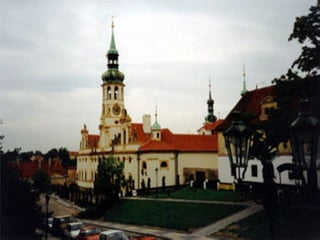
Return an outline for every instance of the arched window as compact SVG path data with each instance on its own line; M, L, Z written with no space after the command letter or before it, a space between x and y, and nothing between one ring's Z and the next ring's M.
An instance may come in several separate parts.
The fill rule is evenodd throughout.
M166 161L162 161L160 165L160 168L168 168L168 165Z
M112 95L111 87L109 86L107 89L107 99L111 99Z
M147 164L144 160L142 163L142 169L146 170L147 168Z
M118 99L119 95L119 91L118 87L115 87L114 92L114 99Z

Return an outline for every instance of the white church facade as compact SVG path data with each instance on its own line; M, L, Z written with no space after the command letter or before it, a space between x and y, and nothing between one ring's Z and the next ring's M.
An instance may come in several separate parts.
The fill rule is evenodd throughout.
M102 106L99 129L99 134L91 134L85 125L81 131L81 137L79 153L77 159L77 183L81 190L92 190L99 161L103 157L113 156L119 161L124 162L124 174L126 179L132 181L135 189L140 189L144 183L152 188L159 187L165 182L165 186L172 186L180 184L184 184L191 181L200 182L214 180L218 180L218 135L179 134L175 134L166 128L162 128L158 122L156 113L153 125L149 114L145 114L142 118L142 123L133 123L126 109L124 95L125 88L124 79L124 74L119 71L119 55L115 45L114 28L112 23L112 33L110 47L107 53L107 69L102 75Z

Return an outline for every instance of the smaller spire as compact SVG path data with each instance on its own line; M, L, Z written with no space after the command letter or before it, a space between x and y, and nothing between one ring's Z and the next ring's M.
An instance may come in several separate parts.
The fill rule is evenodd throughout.
M114 18L112 15L112 24L111 22L112 33L110 47L107 54L114 54L118 55L118 50L117 52L114 36Z
M242 96L247 92L246 83L246 76L245 65L243 65L243 88L241 92L241 96Z
M214 110L213 106L214 104L214 100L212 99L211 86L211 78L209 75L209 99L207 100L208 110L208 114L205 118L205 121L208 122L215 122L217 118L216 117L214 114Z
M157 110L157 106L156 104L155 113L155 123L153 124L151 128L153 129L151 130L157 130L161 129L161 127L159 123L158 122L158 118L157 120L158 115Z

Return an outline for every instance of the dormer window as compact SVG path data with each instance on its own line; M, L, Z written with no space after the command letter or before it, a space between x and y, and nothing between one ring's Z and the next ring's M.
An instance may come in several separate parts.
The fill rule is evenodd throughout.
M277 109L277 104L272 96L268 96L260 103L261 107L261 113L259 117L260 121L264 121L268 120L270 114L273 110Z

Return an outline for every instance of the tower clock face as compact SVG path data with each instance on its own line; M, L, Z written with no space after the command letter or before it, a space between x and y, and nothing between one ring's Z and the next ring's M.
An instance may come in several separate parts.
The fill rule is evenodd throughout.
M119 115L120 113L120 106L116 104L116 105L113 106L113 112L115 115Z

